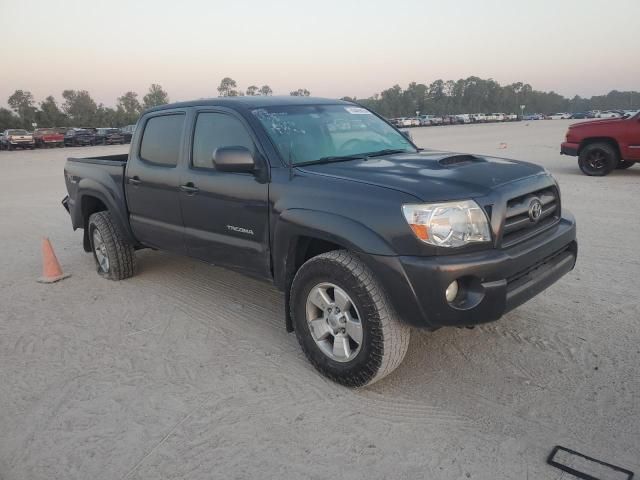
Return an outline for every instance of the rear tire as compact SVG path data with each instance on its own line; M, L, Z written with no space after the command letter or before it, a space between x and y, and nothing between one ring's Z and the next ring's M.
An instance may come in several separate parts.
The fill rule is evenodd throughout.
M313 257L300 267L292 283L290 299L291 316L294 321L296 336L306 356L318 371L333 381L349 387L360 387L372 384L388 375L400 365L408 349L410 334L409 326L400 322L385 293L368 268L359 258L345 250L336 250Z
M97 268L98 274L110 280L122 280L131 277L135 274L136 265L135 252L133 245L127 242L108 211L103 211L92 214L89 219L88 226L88 233L94 258Z
M607 143L592 143L584 147L580 153L578 162L580 168L583 173L589 176L603 176L607 175L616 168L619 160L617 152L613 146Z
M627 169L631 167L636 163L634 162L620 159L618 162L616 169L622 170Z

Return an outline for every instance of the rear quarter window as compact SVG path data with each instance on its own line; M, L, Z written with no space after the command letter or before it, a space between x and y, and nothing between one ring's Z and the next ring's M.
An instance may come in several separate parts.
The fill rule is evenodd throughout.
M140 150L140 158L145 161L161 165L170 166L177 166L185 120L185 115L180 113L151 117L146 123L143 134Z

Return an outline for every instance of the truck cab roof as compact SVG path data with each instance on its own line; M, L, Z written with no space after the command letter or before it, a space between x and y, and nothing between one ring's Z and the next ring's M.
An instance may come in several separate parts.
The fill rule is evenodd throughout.
M337 99L330 99L318 97L292 96L238 96L236 97L222 97L196 100L166 104L149 109L145 113L179 108L209 106L219 106L235 108L243 108L250 109L273 106L294 105L323 105L338 104L351 105L353 103Z

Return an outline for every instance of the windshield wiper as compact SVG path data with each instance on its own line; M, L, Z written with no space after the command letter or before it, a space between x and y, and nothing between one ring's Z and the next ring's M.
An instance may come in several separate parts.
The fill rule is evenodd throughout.
M403 149L385 149L368 153L355 154L351 155L331 156L321 157L320 159L309 161L294 163L293 166L301 166L317 164L321 164L353 160L368 160L368 158L373 157L401 153L410 153Z
M384 149L375 152L367 153L366 156L369 157L373 157L387 155L402 153L412 153L402 149Z
M329 163L345 161L362 159L366 160L368 154L356 154L352 155L330 156L322 157L316 160L307 161L294 163L293 166L303 166L308 165Z

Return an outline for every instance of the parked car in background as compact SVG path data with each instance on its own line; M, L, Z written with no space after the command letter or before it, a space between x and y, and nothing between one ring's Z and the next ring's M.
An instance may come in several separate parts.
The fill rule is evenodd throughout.
M56 129L52 128L39 128L34 131L33 135L35 146L38 147L48 147L52 146L63 147L64 145L64 134L60 133Z
M615 111L602 111L595 115L596 118L601 118L605 119L610 118L619 118L623 115Z
M125 144L125 138L118 128L97 128L96 132L94 144L97 145L102 144L100 145Z
M492 115L494 119L494 121L500 122L504 122L505 120L505 115L502 113L492 113Z
M396 119L398 128L399 127L410 127L414 126L413 123L412 119L408 117L400 117Z
M578 163L582 172L590 176L605 176L615 169L625 169L630 167L636 162L640 161L640 113L630 117L607 119L576 123L569 126L565 140L561 145L561 154L573 156L578 156Z
M594 118L592 114L589 112L577 112L572 114L571 113L570 119L587 119Z
M71 128L66 131L64 138L64 146L80 146L95 145L95 133L91 130L80 128Z
M7 150L12 150L16 148L27 148L31 149L35 148L35 143L32 134L23 129L6 129L3 133L0 147Z
M128 125L120 129L120 132L123 134L125 143L130 143L133 135L135 133L136 125L134 124L132 125Z
M506 121L516 121L520 118L519 117L517 114L511 113L513 114L507 114L506 117Z
M457 117L458 123L465 123L463 124L471 123L471 119L469 115L470 114L459 114L455 116Z
M569 119L571 116L571 114L567 113L555 113L550 115L546 118L553 120L565 119Z
M420 118L420 124L422 125L433 126L442 125L443 121L442 117L437 116L433 115L421 115Z
M487 117L486 114L482 113L478 113L474 114L471 114L470 117L472 122L475 123L483 123L487 121Z

